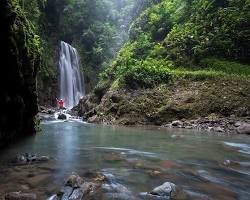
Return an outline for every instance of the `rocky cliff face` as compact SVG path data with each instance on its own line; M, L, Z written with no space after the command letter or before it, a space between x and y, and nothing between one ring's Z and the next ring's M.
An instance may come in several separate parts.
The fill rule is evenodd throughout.
M0 91L0 146L18 137L22 137L35 132L36 116L38 110L37 103L36 78L38 68L40 64L39 45L39 37L34 33L32 24L26 19L17 1L11 0L2 0L0 6L1 38L0 36L1 46L1 54Z

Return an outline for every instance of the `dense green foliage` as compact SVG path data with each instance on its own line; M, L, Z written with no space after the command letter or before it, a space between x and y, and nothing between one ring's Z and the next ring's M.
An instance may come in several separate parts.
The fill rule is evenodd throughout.
M42 53L42 67L40 71L45 81L56 76L55 58L59 40L63 40L77 48L81 59L82 69L85 73L85 80L90 89L94 87L98 78L97 74L105 70L101 75L102 82L113 81L113 87L128 86L132 88L145 87L152 87L161 83L166 83L179 78L203 79L221 76L231 78L250 78L249 66L250 32L249 28L250 22L250 0L145 0L122 0L118 1L106 0L65 0L61 1L47 0L19 0L19 4L23 9L33 28L40 37L35 37L34 44L39 45Z
M153 0L141 0L137 1L131 0L122 0L118 1L106 0L68 0L64 7L62 16L60 22L60 39L64 40L69 43L71 43L77 48L80 53L82 67L85 72L87 83L89 79L97 79L97 74L110 64L111 61L123 44L128 38L128 29L131 23L145 7L147 7L159 1Z
M35 65L36 71L40 66L42 49L41 45L41 41L40 37L37 33L37 29L36 28L30 19L28 18L27 13L23 8L23 5L21 1L12 1L12 5L14 9L14 11L18 17L18 18L12 29L13 33L11 34L17 34L16 39L23 40L24 43L22 48L26 48L27 50L27 54L29 61L33 64L31 65ZM21 57L17 59L25 59ZM19 48L21 47L16 47Z
M191 78L200 79L217 77L217 76L246 78L250 78L250 57L249 53L250 45L250 4L249 0L215 0L211 1L207 0L165 0L158 4L151 7L144 11L132 25L129 32L130 40L121 50L111 66L102 75L102 79L111 78L115 80L115 85L124 84L130 87L151 87L157 84L169 81L174 78Z
M89 85L89 89L93 88L96 83L98 78L97 74L110 64L113 58L122 46L124 42L128 40L128 30L131 23L144 9L154 4L159 2L159 0L141 0L137 1L131 0L121 0L117 1L109 0L17 0L20 6L31 23L35 31L40 38L42 57L42 67L39 74L39 84L40 90L46 89L47 82L56 82L57 71L56 60L58 59L57 55L60 39L76 47L80 55L82 67L85 75L85 82Z

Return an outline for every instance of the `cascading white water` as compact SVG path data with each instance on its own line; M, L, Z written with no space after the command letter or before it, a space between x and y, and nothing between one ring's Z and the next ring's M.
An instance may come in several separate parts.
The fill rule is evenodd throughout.
M85 91L84 90L84 82L82 74L80 71L79 66L79 57L76 49L74 48L70 45L62 41L60 43L59 74L60 97L60 98L64 100L66 109L67 108L71 108L78 104L80 99L84 96Z

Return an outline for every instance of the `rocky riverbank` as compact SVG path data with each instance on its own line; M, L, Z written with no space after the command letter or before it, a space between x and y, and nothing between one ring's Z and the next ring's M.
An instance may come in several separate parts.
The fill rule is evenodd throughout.
M250 134L250 118L247 117L243 118L227 117L229 118L220 118L210 119L207 117L203 118L201 118L194 120L181 120L173 121L173 122L162 125L163 127L174 128L194 129L199 130L204 130L210 132L224 133L231 134Z
M148 192L142 192L138 194L133 194L128 188L114 180L114 176L111 174L94 173L90 172L85 173L83 177L81 177L77 174L73 172L71 176L68 177L60 190L55 194L48 198L48 200L80 200L87 199L85 200L97 199L101 199L106 200L110 199L123 200L140 200L144 199L151 200L162 200L177 199L184 200L188 199L192 197L180 187L176 186L175 184L170 182L166 182ZM37 200L37 194L33 193L15 192L11 192L4 195L0 200Z
M165 127L205 130L212 132L230 133L240 133L249 134L250 130L250 83L246 80L238 81L229 80L217 81L213 80L199 81L182 80L167 85L163 85L149 89L139 89L135 90L127 89L111 89L109 85L104 85L100 86L91 94L83 98L80 102L78 106L73 109L74 114L84 117L82 118L91 123L98 123L116 125L153 125Z

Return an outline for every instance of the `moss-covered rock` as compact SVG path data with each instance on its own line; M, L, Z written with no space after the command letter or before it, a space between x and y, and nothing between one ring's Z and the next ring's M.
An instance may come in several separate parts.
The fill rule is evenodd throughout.
M162 125L178 119L192 119L214 115L222 117L227 117L231 115L239 116L239 117L249 115L250 107L250 82L245 80L209 79L211 80L201 80L197 81L183 80L176 81L171 83L158 86L152 89L144 89L132 90L126 89L110 90L105 93L99 102L93 101L95 95L87 97L79 104L80 111L81 115L88 119L86 120L95 118L94 122L113 124L130 125L146 124L149 125Z
M33 133L37 124L35 117L38 111L37 104L36 77L38 69L40 65L40 39L34 32L34 27L25 17L18 1L10 0L2 0L0 4L1 38L1 46L2 50L1 57L2 55L1 63L2 61L0 84L0 90L1 94L0 99L0 146L17 137L21 137Z

